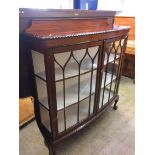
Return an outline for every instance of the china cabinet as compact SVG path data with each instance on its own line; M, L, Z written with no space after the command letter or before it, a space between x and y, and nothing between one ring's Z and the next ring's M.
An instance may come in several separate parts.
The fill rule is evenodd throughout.
M50 155L55 154L55 150L58 143L63 140L82 129L102 115L107 108L114 104L113 108L116 110L119 97L118 94L121 71L128 35L129 29L128 27L114 26L113 24L115 12L109 11L91 11L69 10L40 10L20 9L20 18L30 19L30 13L31 15L31 21L28 26L26 26L22 33L22 37L30 57L33 75L32 77L35 90L34 103L36 120L39 128L44 138L45 142L48 147Z

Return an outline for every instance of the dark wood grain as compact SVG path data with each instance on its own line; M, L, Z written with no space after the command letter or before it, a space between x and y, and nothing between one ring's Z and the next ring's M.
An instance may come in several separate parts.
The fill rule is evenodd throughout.
M50 120L51 131L51 135L55 141L56 138L58 133L58 127L57 116L57 112L56 95L55 80L55 76L53 76L53 73L55 73L54 68L54 57L52 54L51 56L49 52L45 54L44 59L45 63L45 67L47 83L47 87L48 101Z
M30 28L26 29L26 33L30 34L39 38L52 38L60 36L70 36L78 34L82 34L91 32L95 32L107 30L111 30L112 29L112 25L110 26L107 19L70 19L66 20L56 20L48 21L50 20L42 21L33 20Z
M26 39L25 38L22 34L27 28L31 27L32 21L33 20L43 21L52 20L62 20L64 21L70 19L88 19L86 20L93 19L103 19L103 23L107 23L111 26L113 25L114 19L115 11L106 11L78 10L73 10L53 9L36 9L20 8L19 11L19 33L20 37L19 46L19 71L20 69L19 76L19 96L22 97L32 96L34 92L31 86L33 82L32 83L31 76L31 70L29 66L31 65L28 57L29 57L27 53L29 50L25 45L24 41L22 41ZM33 40L29 39L30 44L32 44L34 50L41 51L40 49L43 49L48 46L59 46L59 41L61 45L67 44L71 42L72 38L69 38L67 42L63 39L60 40L55 42L55 41L52 42L42 43L41 44L39 40ZM73 37L74 43L78 42ZM83 39L80 40L83 41ZM89 38L91 37L86 37Z
M54 39L74 37L90 35L94 34L103 34L109 32L113 32L118 31L124 29L124 30L127 29L128 31L128 27L114 26L108 23L107 19L84 19L71 19L62 21L64 20L54 21L56 20L50 21L32 21L32 24L30 28L26 29L25 34L26 35L38 38L39 39Z

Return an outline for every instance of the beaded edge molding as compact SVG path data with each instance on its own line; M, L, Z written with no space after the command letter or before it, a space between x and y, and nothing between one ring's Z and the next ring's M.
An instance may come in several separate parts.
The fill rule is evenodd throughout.
M74 34L60 35L52 35L50 34L46 36L36 35L34 35L30 33L24 32L24 34L30 37L32 37L40 39L61 39L66 38L77 37L91 35L99 34L104 33L112 32L118 30L120 30L125 29L123 30L127 29L126 30L130 28L131 27L125 26L114 26L114 28L110 30L106 30L97 32L92 32L80 33Z

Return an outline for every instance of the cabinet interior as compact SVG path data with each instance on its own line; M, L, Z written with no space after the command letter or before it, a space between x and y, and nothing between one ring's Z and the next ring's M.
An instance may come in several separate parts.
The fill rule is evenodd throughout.
M56 93L57 110L58 130L60 132L62 132L70 127L87 118L94 113L94 107L96 87L97 72L98 68L99 52L99 46L93 46L95 47L90 47L78 50L71 50L64 52L55 53L54 56L55 79ZM119 63L121 55L122 40L118 41L107 43L102 67L103 71L100 88L99 109L106 105L110 99L114 96L116 87L117 75L119 68ZM47 91L47 83L45 69L44 55L36 51L33 50L31 51L32 55L33 63L37 89L39 103L40 105L41 117L43 125L51 132L49 117L48 113L49 109Z

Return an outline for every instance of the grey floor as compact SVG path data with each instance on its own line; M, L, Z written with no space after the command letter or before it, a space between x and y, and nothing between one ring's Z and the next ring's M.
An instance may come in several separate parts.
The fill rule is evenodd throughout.
M135 107L135 85L133 84L133 80L125 77L122 77L120 85L120 92L119 90L120 99L118 103L118 108L115 112L111 107L103 116L101 116L98 120L87 127L78 133L71 137L61 142L56 151L57 155L134 155L135 149L135 125L134 121ZM19 151L20 155L48 155L48 150L44 144L43 139L39 131L35 121L34 121L24 128L20 130L19 135L20 140L19 147Z

